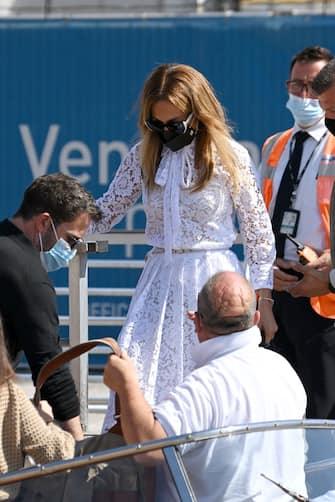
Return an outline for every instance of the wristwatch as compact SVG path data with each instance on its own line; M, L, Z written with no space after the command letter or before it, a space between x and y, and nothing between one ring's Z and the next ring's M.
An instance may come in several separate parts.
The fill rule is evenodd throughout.
M328 284L329 290L331 293L335 293L335 269L333 268L329 273L329 280Z

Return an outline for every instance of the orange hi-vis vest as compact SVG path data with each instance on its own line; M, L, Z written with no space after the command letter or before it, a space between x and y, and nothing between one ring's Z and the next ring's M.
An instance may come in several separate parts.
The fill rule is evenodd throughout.
M330 205L331 193L335 177L335 137L330 134L326 142L319 166L317 177L317 195L320 214L327 241L327 247L330 247ZM263 195L267 209L269 210L273 192L273 177L279 160L292 133L292 129L275 134L265 141L262 151L262 155L263 161L261 174ZM319 297L313 297L310 299L311 305L315 312L323 317L330 318L335 318L335 294L330 293Z

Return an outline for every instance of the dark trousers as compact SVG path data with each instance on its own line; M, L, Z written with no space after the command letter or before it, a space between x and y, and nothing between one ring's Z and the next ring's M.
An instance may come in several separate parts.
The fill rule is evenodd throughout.
M310 305L309 298L294 298L286 292L273 292L274 304L274 313L279 329L270 346L286 358L296 370L305 388L307 395L307 418L314 418L335 419L335 320L324 318L316 314Z

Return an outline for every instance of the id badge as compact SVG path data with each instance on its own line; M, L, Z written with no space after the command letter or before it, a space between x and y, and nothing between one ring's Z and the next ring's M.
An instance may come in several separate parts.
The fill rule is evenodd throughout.
M300 215L300 211L292 209L288 209L283 212L283 216L280 228L280 233L283 234L289 234L293 237L295 237L297 232L298 224Z

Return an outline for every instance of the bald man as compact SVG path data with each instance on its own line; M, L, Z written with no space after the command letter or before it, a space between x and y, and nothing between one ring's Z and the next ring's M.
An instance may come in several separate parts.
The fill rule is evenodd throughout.
M234 272L223 272L215 275L205 284L198 296L198 310L187 314L193 320L200 344L194 348L193 353L197 368L161 402L152 409L145 400L139 386L134 366L125 352L120 357L110 356L104 372L104 382L120 396L122 430L127 443L134 443L237 424L303 418L306 406L306 395L299 378L286 360L272 351L259 347L261 336L258 327L259 313L256 309L255 293L248 282L240 275ZM254 438L240 438L227 442L220 440L205 442L195 447L186 446L182 447L183 459L197 500L247 500L270 501L282 500L280 491L260 476L260 467L266 458L266 473L272 478L304 491L303 458L303 441L300 449L296 438L287 441L279 434L273 434L266 442L256 437L256 444L252 444ZM139 455L138 461L148 462L162 460L162 453ZM159 500L173 500L172 494L164 495L160 484ZM278 454L286 460L278 461ZM288 453L286 447L295 450ZM242 452L245 459L241 463Z

